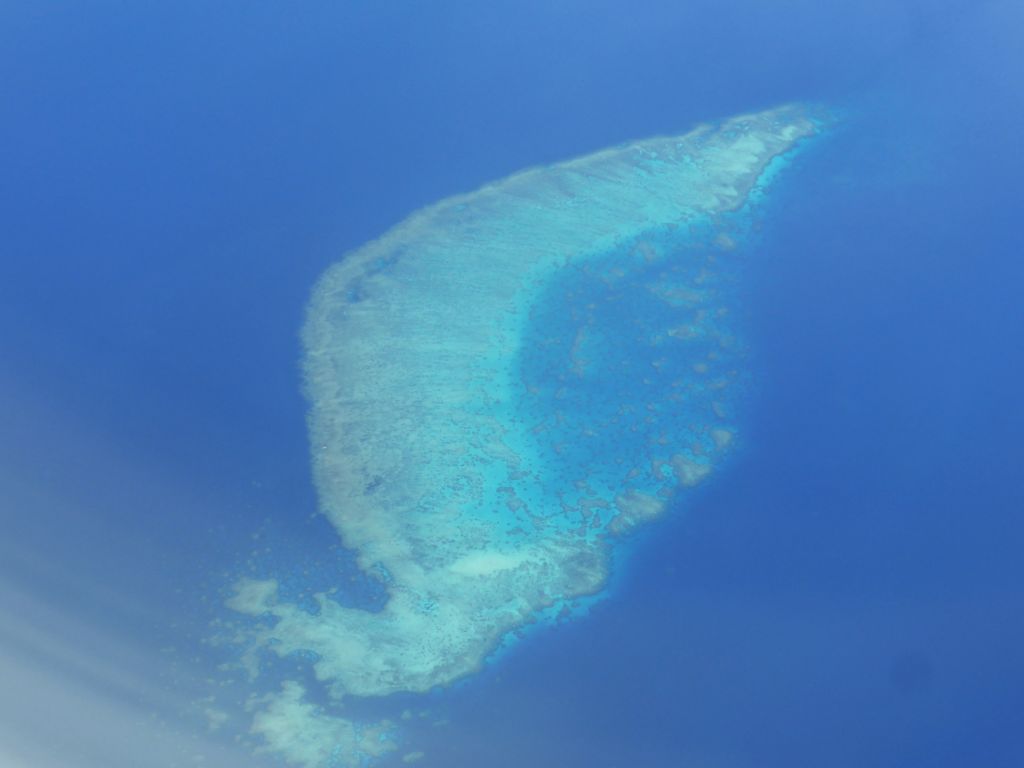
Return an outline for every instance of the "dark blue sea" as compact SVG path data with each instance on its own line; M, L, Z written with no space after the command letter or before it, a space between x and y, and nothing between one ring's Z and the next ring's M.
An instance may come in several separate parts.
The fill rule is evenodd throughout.
M0 10L0 767L287 766L284 758L263 751L243 712L271 688L223 671L239 652L222 644L225 599L238 576L267 577L319 591L341 586L371 605L384 599L318 512L310 468L299 334L311 288L325 268L423 206L532 166L791 102L823 105L838 118L776 181L757 218L756 245L741 286L749 384L738 447L724 467L674 511L630 539L607 596L580 617L536 630L454 688L365 705L401 723L401 747L374 765L434 768L714 768L1024 766L1024 268L1020 181L1024 176L1024 5L1014 0L787 0L438 2L6 2ZM316 684L301 659L285 659L306 682ZM336 761L292 762L305 768L345 765Z

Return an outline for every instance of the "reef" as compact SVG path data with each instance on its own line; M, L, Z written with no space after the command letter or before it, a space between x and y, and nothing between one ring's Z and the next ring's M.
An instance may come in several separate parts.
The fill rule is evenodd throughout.
M683 491L707 479L740 434L731 412L743 379L734 294L750 204L803 141L821 130L821 118L796 104L734 119L678 136L636 142L560 164L529 170L422 210L331 267L314 288L302 336L313 472L322 510L364 569L380 578L389 595L382 611L344 607L324 593L315 612L281 599L274 580L240 582L230 606L241 613L273 619L257 630L256 644L279 654L312 653L316 676L335 697L372 697L429 690L471 674L514 630L603 589L615 540L674 507ZM287 756L288 745L271 724L304 709L300 688L293 685L256 707L263 737ZM319 715L310 728L349 742L354 753L369 754L365 734Z

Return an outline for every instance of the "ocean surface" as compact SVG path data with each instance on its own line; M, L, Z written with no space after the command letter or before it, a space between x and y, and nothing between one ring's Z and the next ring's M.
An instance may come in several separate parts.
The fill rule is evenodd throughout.
M1019 187L1024 171L1024 6L1012 0L592 2L313 2L48 3L8 0L0 11L0 685L0 767L403 766L447 768L591 767L1024 766L1024 472L1024 269ZM427 693L333 700L302 654L253 653L228 604L241 579L272 579L299 604L329 590L338 602L379 611L388 601L386 582L361 570L319 508L311 473L300 334L313 286L329 266L422 207L526 169L795 102L828 112L830 125L776 177L752 213L742 272L729 296L745 351L735 445L709 478L619 544L603 598L508 643L475 674ZM252 720L286 681L301 681L319 716L390 722L395 746L376 758L272 749Z

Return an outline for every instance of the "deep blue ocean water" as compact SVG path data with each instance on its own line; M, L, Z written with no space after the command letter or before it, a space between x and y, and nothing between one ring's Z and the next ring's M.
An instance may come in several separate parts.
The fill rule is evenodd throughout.
M205 733L172 703L203 696L200 680L222 658L200 643L232 574L313 562L315 583L359 579L317 511L309 470L298 334L311 285L327 265L421 206L527 167L793 100L828 104L843 120L778 181L766 202L745 286L752 386L740 451L686 509L641 532L613 594L585 618L535 633L475 679L411 705L442 713L407 726L424 766L940 766L1024 764L1023 482L1024 364L1020 203L1024 9L1016 2L537 2L497 4L441 3L6 3L0 13L0 600L0 663L16 683L0 694L0 763L16 766L193 764L167 747L145 750L123 721L80 702L114 700L141 719L158 707L164 733ZM34 639L42 625L68 646L55 649ZM104 638L120 638L135 651L123 654ZM112 679L114 669L148 686Z

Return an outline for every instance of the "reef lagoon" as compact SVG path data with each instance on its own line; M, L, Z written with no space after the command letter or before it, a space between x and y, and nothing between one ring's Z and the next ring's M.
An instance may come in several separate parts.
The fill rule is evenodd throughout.
M228 606L253 618L273 617L245 641L284 657L307 654L317 678L336 699L432 691L473 673L522 626L571 613L578 598L599 595L607 581L613 540L683 502L679 490L697 485L717 466L734 439L733 402L744 378L729 317L735 310L717 272L735 272L755 196L823 122L806 108L791 106L704 127L683 136L648 140L520 174L427 208L333 266L319 281L309 306L303 338L313 474L322 510L365 572L379 579L388 595L381 611L345 606L318 592L315 610L279 598L277 579L241 580ZM299 681L290 681L258 707L253 728L284 758L309 763L308 753L339 751L338 763L356 765L382 751L390 723L358 725L307 706Z
M1024 682L1019 454L1024 366L1016 189L1024 164L1019 152L1022 10L1010 2L807 3L772 9L732 0L715 4L336 4L295 9L269 3L44 9L18 2L0 12L10 117L0 128L6 182L1 186L0 511L0 762L3 766L326 768L544 768L1020 765Z

